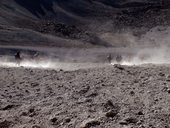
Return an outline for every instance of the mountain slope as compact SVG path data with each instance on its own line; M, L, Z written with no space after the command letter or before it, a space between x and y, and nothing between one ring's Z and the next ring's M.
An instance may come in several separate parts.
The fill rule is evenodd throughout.
M0 3L0 43L5 44L9 43L12 45L12 41L4 40L3 36L4 28L8 29L8 31L12 31L12 33L17 33L16 29L20 28L21 34L24 28L24 31L35 31L47 37L46 33L51 36L55 36L69 40L80 42L83 44L89 44L89 46L101 46L108 47L115 46L112 42L100 39L102 34L107 33L112 33L129 30L133 33L137 31L138 35L145 32L154 27L159 26L164 26L170 24L170 11L169 3L163 1L157 0L93 0L32 0L1 0ZM24 40L28 37L25 35L21 37L17 36L18 40ZM57 40L54 46L59 46ZM29 42L32 42L34 37L32 37ZM7 36L13 36L11 33ZM48 43L51 42L50 38ZM45 42L43 45L47 45ZM9 29L12 27L14 29ZM18 45L21 43L17 43Z

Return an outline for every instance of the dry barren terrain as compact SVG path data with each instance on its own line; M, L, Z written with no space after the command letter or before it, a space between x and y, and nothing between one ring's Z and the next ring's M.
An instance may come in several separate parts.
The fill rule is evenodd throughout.
M109 66L102 68L97 68L72 71L40 69L14 68L5 68L1 67L0 72L0 127L3 128L170 128L170 66L130 66L132 67L126 66L115 65L113 66Z

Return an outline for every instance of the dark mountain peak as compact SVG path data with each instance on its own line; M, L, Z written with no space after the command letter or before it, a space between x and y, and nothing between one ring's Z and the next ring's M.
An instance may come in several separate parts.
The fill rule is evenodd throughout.
M52 12L54 12L53 7L53 2L57 0L47 0L49 1L45 0L15 0L16 3L25 8L33 14L37 16L38 18L40 13L40 15L45 15L45 10Z
M30 34L32 37L32 31L37 32L41 34L48 34L57 37L69 39L74 39L89 42L94 45L110 46L110 40L108 43L106 39L102 39L106 37L101 38L100 34L107 33L122 32L120 31L129 30L134 31L135 35L140 35L142 33L156 26L166 25L170 25L170 9L168 0L0 0L0 30L2 30L8 26L12 26L12 28L16 28L15 32L11 31L10 32L12 40L16 34L19 39L24 36L17 34L19 33L18 28L22 31L26 29L31 30ZM24 38L28 41L36 39L37 35L30 38L25 33ZM8 38L4 38L4 30L0 35L1 36L0 40L4 40L5 43ZM37 39L39 43L44 39L40 40ZM139 32L136 34L136 28ZM16 42L11 40L8 42ZM7 37L10 35L8 33ZM20 33L23 34L23 32Z
M57 9L58 8L53 5L55 4L59 6L59 7L65 10L69 13L84 17L84 16L88 16L93 14L97 14L98 16L98 13L103 14L102 12L108 11L110 9L106 8L108 6L109 6L113 8L123 8L136 7L140 7L145 6L169 4L166 0L14 0L17 4L23 7L33 14L34 15L38 17L46 15L47 12L46 11L50 12L52 14L58 15ZM104 9L103 6L107 6ZM99 3L101 4L98 4Z

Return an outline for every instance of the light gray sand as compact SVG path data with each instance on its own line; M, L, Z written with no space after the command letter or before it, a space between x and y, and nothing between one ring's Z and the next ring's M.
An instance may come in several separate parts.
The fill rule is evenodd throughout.
M59 71L43 69L10 68L0 68L0 128L170 128L170 66L155 66L153 65L149 66L133 67L115 65L117 66L110 66L102 68L78 70L76 71Z

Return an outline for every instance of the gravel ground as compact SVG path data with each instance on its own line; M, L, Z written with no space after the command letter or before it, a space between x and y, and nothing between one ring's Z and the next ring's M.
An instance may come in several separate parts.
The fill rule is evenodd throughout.
M170 66L156 66L152 65L148 66L130 66L132 67L116 65L102 68L85 69L74 71L60 71L40 69L12 68L0 68L0 128L170 128Z

